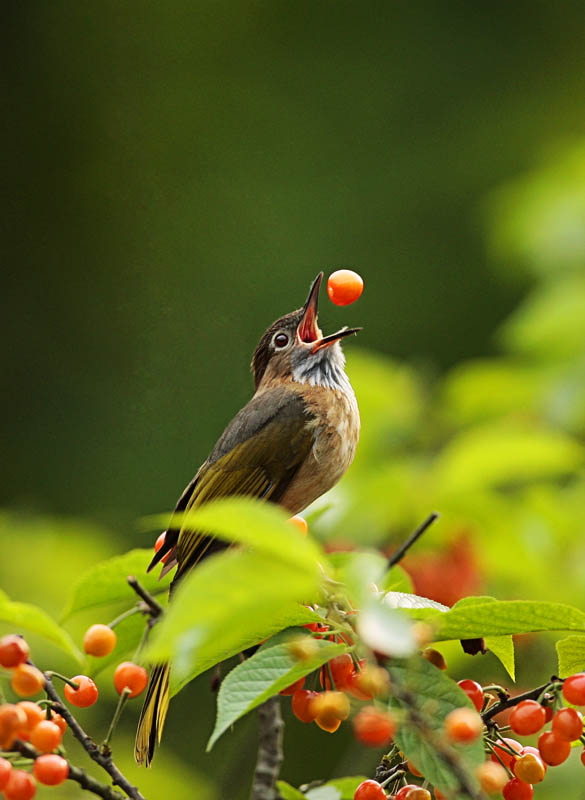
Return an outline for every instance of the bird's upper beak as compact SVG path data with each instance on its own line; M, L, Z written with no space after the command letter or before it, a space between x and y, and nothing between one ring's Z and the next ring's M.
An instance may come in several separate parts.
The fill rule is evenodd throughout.
M315 279L310 289L308 297L302 310L302 316L297 328L297 335L302 342L313 344L312 352L314 353L321 349L329 346L340 339L358 332L362 328L351 328L345 327L335 333L324 337L317 323L318 311L318 302L319 292L324 273L320 272Z

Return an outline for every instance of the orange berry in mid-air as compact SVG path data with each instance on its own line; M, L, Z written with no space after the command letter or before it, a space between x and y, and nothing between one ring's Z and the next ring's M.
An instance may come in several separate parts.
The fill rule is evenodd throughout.
M288 522L300 532L304 535L308 535L308 525L305 519L298 515L289 518Z
M83 641L83 647L86 654L98 657L104 657L110 654L115 647L117 640L116 634L112 628L103 624L94 624L86 631Z
M12 668L17 666L22 663L26 662L29 656L30 652L28 644L22 637L15 635L8 635L0 638L0 666L7 668Z
M94 704L98 698L98 690L96 685L92 679L83 675L78 675L71 679L79 687L75 689L68 684L65 684L64 691L65 698L73 705L80 708L88 707Z
M33 770L34 775L39 782L44 785L53 786L61 784L67 779L70 770L68 762L61 756L54 754L45 754L36 759L34 763Z
M45 684L45 679L43 674L40 670L33 666L28 664L20 664L12 671L11 686L17 696L26 697L31 696L39 693L43 688Z
M341 269L334 272L329 276L327 284L327 292L330 299L335 305L342 306L348 305L356 301L361 295L363 291L363 280L360 275L351 270L345 269Z
M61 742L62 738L62 734L60 729L54 722L47 720L43 720L32 731L30 737L31 744L40 752L45 753L49 753L57 748Z
M483 730L483 722L481 717L477 711L467 707L455 708L445 717L445 732L447 736L451 741L464 743L471 742L479 738Z
M125 689L129 689L129 698L133 698L137 696L146 688L148 681L148 673L144 668L131 662L124 662L119 664L114 673L114 686L120 695Z

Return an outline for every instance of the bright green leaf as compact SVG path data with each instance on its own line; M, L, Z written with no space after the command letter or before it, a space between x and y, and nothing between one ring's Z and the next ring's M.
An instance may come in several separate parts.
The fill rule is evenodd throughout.
M563 678L578 672L585 670L585 636L581 635L571 635L557 642L556 646L558 658L558 668L559 676Z
M445 752L452 758L456 759L474 783L473 774L475 769L484 759L482 740L464 746L452 747L445 740L443 726L446 715L456 708L472 705L470 700L455 682L423 658L415 658L404 662L391 665L389 669L391 680L397 689L406 692L424 721L423 727L415 723L408 717L409 705L402 701L396 700L397 705L405 710L406 716L395 737L396 744L433 785L437 785L443 792L457 787L457 781L446 759L441 757L441 752Z
M207 750L209 751L222 734L238 719L271 697L306 675L310 674L332 658L347 651L347 646L323 640L313 640L317 651L314 657L305 661L300 661L291 656L285 642L259 651L232 670L224 679L219 690L217 702L217 716L215 728L208 742Z
M159 582L157 571L145 572L154 554L151 549L137 549L104 561L92 567L74 583L70 598L62 615L63 620L80 611L125 602L129 607L139 599L127 583L127 577L134 575L149 592L161 592L170 582L170 576Z
M501 662L513 681L515 681L515 657L514 642L511 635L505 636L495 636L485 637L485 644L487 649Z
M257 552L231 550L207 558L181 583L163 620L155 626L146 657L153 661L173 658L171 689L173 694L194 677L215 664L265 639L286 627L304 624L315 619L314 613L298 604L315 602L319 595L321 572L317 562L308 562L302 570L299 565L292 566Z
M387 571L379 582L378 587L382 592L396 592L410 594L413 592L413 583L411 578L404 568L397 564Z
M278 780L276 785L283 800L306 800L306 795L301 792L300 791L284 781Z
M34 605L12 601L2 592L0 596L0 621L7 623L14 626L15 632L19 633L22 628L37 634L43 637L57 646L81 664L85 662L84 657L76 646L68 633L62 628L42 609Z

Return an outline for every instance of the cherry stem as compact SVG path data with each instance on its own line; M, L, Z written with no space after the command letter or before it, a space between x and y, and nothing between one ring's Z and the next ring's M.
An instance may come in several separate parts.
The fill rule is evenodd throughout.
M136 614L137 613L141 613L145 610L144 607L141 607L141 604L137 604L130 609L122 613L109 623L107 627L114 628L121 622L127 618Z
M43 673L51 678L57 678L64 682L64 683L68 685L76 691L79 689L79 685L72 680L61 674L55 671L48 670Z
M115 711L113 716L106 736L100 748L103 752L108 749L110 740L119 721L124 707L131 693L131 689L129 687L125 687L120 695Z
M423 523L420 524L406 540L390 557L387 564L387 568L389 569L399 563L407 552L430 526L437 520L439 516L438 512L432 512Z

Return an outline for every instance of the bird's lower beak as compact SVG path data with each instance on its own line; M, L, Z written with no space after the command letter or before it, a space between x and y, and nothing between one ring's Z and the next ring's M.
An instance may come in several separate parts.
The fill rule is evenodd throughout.
M333 344L343 338L356 333L363 329L360 327L351 328L345 327L335 333L324 337L319 338L315 341L312 349L312 353L316 353L320 349L327 347Z
M302 311L302 316L297 329L298 336L302 342L311 343L317 341L321 336L321 331L318 326L317 322L318 310L318 302L319 292L324 273L320 272L315 279L310 289L308 297Z

